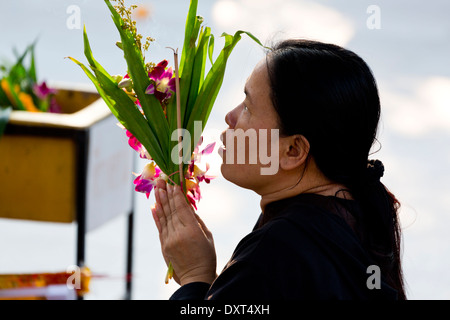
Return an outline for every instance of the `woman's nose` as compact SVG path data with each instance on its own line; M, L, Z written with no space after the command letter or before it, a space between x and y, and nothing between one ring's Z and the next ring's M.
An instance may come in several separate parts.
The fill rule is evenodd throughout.
M234 128L236 123L237 115L237 109L240 107L237 107L235 108L229 112L227 114L225 117L225 121L228 125L230 128Z
M232 127L231 120L232 114L231 116L231 111L227 113L225 117L225 122L229 125L227 126Z

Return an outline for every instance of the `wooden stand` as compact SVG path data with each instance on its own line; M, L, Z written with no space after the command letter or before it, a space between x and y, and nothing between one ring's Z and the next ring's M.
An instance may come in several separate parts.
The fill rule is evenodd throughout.
M58 87L58 101L63 110L63 114L36 113L13 111L3 136L0 140L0 217L4 218L21 219L67 223L77 221L77 247L76 262L79 267L85 266L86 233L98 227L115 217L124 213L128 215L127 256L125 299L131 299L132 279L131 281L132 268L134 193L132 188L133 150L128 146L125 133L114 124L118 122L96 92L74 88L70 88Z

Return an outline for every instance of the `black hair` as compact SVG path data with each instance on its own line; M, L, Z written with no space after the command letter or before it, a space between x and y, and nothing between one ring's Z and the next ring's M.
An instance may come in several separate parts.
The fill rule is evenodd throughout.
M285 40L274 46L267 56L272 101L279 118L280 135L302 134L310 143L309 155L313 158L321 172L329 179L345 186L362 208L363 215L357 219L358 231L362 243L379 267L388 284L397 290L399 299L406 299L404 288L400 252L400 229L398 218L399 202L380 180L384 172L381 162L369 161L370 150L376 139L380 115L380 102L376 82L370 69L363 59L353 52L336 45L306 40Z

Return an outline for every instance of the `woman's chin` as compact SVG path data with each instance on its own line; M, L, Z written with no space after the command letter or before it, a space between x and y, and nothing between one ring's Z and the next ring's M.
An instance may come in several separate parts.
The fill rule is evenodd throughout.
M250 183L252 180L245 170L242 165L227 164L224 160L220 167L221 173L224 179L240 187L247 189L252 189L251 187L251 183Z
M233 183L239 185L236 180L237 180L235 176L236 176L236 170L234 170L232 165L228 164L227 165L225 161L223 161L220 167L221 173L224 179L228 180L228 181Z

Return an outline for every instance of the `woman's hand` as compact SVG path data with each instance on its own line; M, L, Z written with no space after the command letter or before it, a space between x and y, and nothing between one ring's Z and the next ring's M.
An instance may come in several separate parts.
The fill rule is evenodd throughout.
M174 270L174 278L181 286L191 282L201 282L212 283L216 277L216 256L212 234L187 201L180 187L166 184L164 180L158 179L155 191L156 205L152 210L152 214L159 232L160 241L163 255L167 265L170 261Z

